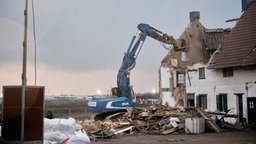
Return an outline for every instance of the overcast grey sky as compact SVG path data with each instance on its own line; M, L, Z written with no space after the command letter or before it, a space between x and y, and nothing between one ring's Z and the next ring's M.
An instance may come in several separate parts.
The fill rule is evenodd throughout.
M41 85L46 86L46 95L71 94L95 94L97 90L107 93L110 88L116 85L116 75L121 64L122 58L139 23L146 23L176 38L182 33L189 22L189 12L194 11L200 11L201 16L200 21L206 28L222 28L233 27L235 22L225 23L226 19L238 18L241 14L241 0L129 0L125 1L119 0L34 0L37 44L37 85ZM1 90L3 85L21 85L22 61L22 45L24 29L24 17L23 13L25 6L25 0L0 0L0 82ZM131 82L136 92L150 92L152 88L158 89L158 70L162 59L168 52L155 39L147 38L140 54L136 62L136 66L131 73ZM34 46L32 26L32 11L31 0L29 0L29 5L28 58L27 77L29 86L34 84Z

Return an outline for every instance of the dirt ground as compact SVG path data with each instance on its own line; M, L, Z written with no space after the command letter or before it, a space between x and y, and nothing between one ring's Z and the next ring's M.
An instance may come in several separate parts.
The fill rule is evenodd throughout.
M168 135L140 135L142 134L136 135L121 135L111 139L98 139L95 141L91 140L91 144L256 144L256 131L254 130L241 130L237 131L227 131L220 134L212 132L210 132L199 134L190 134Z

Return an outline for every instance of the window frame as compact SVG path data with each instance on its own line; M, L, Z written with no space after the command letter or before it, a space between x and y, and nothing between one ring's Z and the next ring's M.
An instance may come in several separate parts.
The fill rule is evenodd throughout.
M187 107L194 107L195 105L195 94L193 93L187 93Z
M205 79L206 78L205 75L205 67L201 67L203 68L198 68L199 74L199 79Z
M220 112L224 112L228 110L228 105L227 94L220 94L216 95L216 106L217 110L222 111Z
M198 94L196 98L197 100L197 104L196 105L204 109L207 109L207 94L199 94L199 96Z
M233 68L229 67L228 68L224 68L222 69L223 77L233 77L234 73L234 72Z
M176 84L177 82L177 86L184 85L185 83L185 73L181 72L177 72L176 76L177 80ZM179 76L182 75L182 77Z

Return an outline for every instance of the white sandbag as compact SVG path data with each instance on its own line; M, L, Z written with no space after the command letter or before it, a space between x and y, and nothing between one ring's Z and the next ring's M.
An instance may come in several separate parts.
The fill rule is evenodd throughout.
M74 132L76 133L70 137L67 142L67 144L90 144L90 140L86 133L81 131L76 131L78 132Z
M76 124L76 122L74 118L64 119L49 119L45 118L44 121L44 131L45 133L50 132L59 131L67 135L68 136L70 136L74 134L77 129L78 131L81 127L80 125Z
M56 132L48 132L44 133L44 144L58 144L62 142L64 140L68 138L68 136L63 133L59 131L54 131Z
M89 144L90 142L90 140L86 133L81 131L82 126L78 124L76 124L76 122L74 118L64 119L49 119L45 118L44 121L44 144L59 144L68 139L67 143L72 144Z

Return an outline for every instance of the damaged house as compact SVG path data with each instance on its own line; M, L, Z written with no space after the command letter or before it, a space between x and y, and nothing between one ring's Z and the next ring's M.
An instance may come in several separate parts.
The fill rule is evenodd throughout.
M238 121L242 121L244 117L250 123L256 123L256 40L256 21L255 17L256 13L256 3L254 0L243 13L233 29L224 29L220 28L216 29L206 29L200 22L200 12L190 12L190 22L178 39L183 43L178 47L171 49L167 55L163 59L159 71L160 82L159 83L160 97L162 104L167 104L170 106L182 106L187 107L194 106L198 106L211 111L224 112L230 110L230 112L238 116Z

